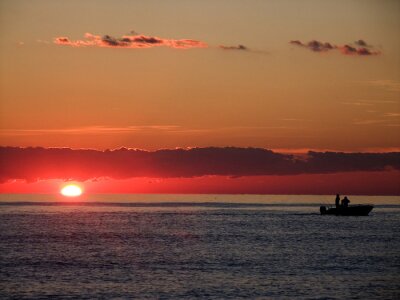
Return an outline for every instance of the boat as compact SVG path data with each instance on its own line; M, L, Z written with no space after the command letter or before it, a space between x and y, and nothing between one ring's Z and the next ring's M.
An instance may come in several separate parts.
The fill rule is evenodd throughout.
M330 215L351 216L367 216L372 210L374 205L370 205L360 204L358 205L350 205L347 207L339 206L338 208L333 206L320 206L320 211L321 215Z

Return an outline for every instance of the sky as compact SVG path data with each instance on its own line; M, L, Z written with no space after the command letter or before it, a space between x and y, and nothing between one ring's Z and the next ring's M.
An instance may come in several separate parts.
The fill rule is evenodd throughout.
M108 149L140 149L155 157L160 149L185 149L187 156L191 157L190 149L212 149L201 154L201 160L208 160L214 148L225 149L221 159L232 152L225 146L240 149L256 148L300 156L284 158L299 164L303 160L315 163L308 151L340 153L377 153L400 152L400 1L359 0L333 1L259 1L255 0L183 1L75 1L39 0L35 1L3 0L0 4L0 142L2 149L0 160L2 166L0 192L52 192L50 181L80 180L91 183L101 181L93 192L181 192L312 193L316 176L327 184L333 180L328 176L339 176L333 182L349 177L340 189L367 194L399 194L399 155L389 162L384 154L378 159L381 163L370 168L354 166L347 170L331 168L312 172L304 164L298 173L275 174L262 156L259 162L248 162L253 153L249 150L238 159L247 162L245 174L227 164L223 172L217 172L211 168L200 174L179 174L175 177L155 172L117 178L112 174L101 172L82 178L80 173L84 162L75 161L77 168L72 173L48 173L51 163L51 152L46 152L41 171L32 167L33 155L26 147L60 148L91 149L101 156ZM349 172L360 172L372 180L381 171L388 180L364 190ZM27 158L23 168L14 159L21 149ZM171 160L165 160L146 168L159 169ZM28 179L25 171L31 167L38 171ZM321 193L335 192L333 185L317 191ZM251 164L262 164L264 168L255 172ZM141 189L137 180L153 184ZM322 165L331 164L332 158L323 157ZM308 182L301 186L293 185L301 178ZM185 180L185 187L171 182ZM199 158L184 161L190 166ZM164 188L154 187L154 181L163 184ZM116 162L109 162L116 169L120 165ZM362 164L366 165L368 160L361 156Z

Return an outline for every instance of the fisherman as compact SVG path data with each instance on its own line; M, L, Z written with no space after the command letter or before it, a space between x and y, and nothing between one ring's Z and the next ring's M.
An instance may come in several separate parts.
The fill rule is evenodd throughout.
M335 205L337 209L340 207L340 195L338 194L337 193L335 201Z
M342 206L343 208L347 208L350 202L350 201L347 197L346 195L342 201Z

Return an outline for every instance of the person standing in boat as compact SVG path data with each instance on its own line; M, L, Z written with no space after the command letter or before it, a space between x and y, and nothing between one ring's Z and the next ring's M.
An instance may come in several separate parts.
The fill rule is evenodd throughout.
M347 197L346 195L342 201L342 206L343 208L347 208L350 202L350 201Z
M335 205L337 209L340 207L340 195L338 194L337 193L335 201Z

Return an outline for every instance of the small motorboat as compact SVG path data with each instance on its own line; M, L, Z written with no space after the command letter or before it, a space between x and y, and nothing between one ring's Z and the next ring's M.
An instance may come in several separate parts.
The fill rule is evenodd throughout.
M366 216L372 211L373 207L373 205L365 205L361 204L359 205L350 205L346 207L340 206L338 208L333 206L332 207L320 206L320 211L321 215L330 215L351 216Z

